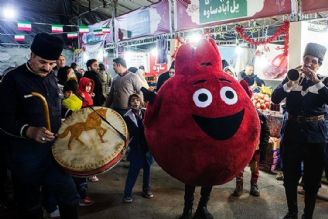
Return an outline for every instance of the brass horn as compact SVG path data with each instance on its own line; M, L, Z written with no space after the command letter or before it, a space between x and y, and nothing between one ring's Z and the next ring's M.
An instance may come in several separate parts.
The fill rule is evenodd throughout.
M300 78L300 74L298 70L294 69L290 69L287 73L287 78L291 81L296 81Z

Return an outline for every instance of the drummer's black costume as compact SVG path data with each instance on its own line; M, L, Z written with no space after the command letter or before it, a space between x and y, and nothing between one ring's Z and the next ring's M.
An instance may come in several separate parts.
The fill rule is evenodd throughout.
M23 95L27 95L33 92L37 92L43 95L48 102L52 132L57 133L61 123L61 106L59 96L59 91L55 76L52 72L45 77L41 77L33 73L28 63L18 67L6 75L2 83L0 95L0 127L10 136L9 145L9 161L12 172L15 194L15 201L17 202L18 218L32 218L34 219L43 218L40 199L41 199L40 189L44 186L53 191L57 199L60 210L61 218L78 218L77 210L78 200L79 200L74 183L71 177L58 167L53 158L51 151L52 142L42 143L37 142L24 136L24 130L26 126L45 127L42 104L38 99L34 97L25 99ZM62 52L63 42L58 38L42 32L35 37L31 47L33 53L47 60L56 60Z
M327 133L324 118L325 106L328 102L328 78L317 75L320 82L315 83L305 76L300 80L298 84L292 87L288 88L287 84L288 80L287 78L275 89L272 95L272 101L277 104L286 98L286 107L288 114L288 119L283 136L282 143L284 145L282 157L283 162L284 182L288 207L288 214L283 218L297 218L297 188L301 173L301 163L304 162L304 172L305 206L302 218L308 219L312 218L313 212L315 207L316 197L320 184L324 163L324 149L326 142ZM323 46L313 43L309 43L306 48L304 56L308 55L319 59L319 66L320 66L326 50Z

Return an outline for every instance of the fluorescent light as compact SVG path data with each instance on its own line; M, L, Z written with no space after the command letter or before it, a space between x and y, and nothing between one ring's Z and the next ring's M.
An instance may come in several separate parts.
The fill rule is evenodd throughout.
M243 50L240 46L236 46L235 50L237 54L237 55L241 55L243 51Z
M5 6L2 10L2 14L5 19L13 20L16 19L17 13L14 7L10 6Z
M158 52L157 48L153 48L151 51L151 55L153 56L157 56Z
M197 33L193 33L193 34L187 37L188 41L192 43L198 43L201 39L202 38L201 34Z

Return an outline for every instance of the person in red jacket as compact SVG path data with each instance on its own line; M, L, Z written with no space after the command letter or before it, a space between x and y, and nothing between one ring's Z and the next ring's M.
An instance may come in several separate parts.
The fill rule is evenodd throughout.
M94 81L91 79L84 77L83 76L80 80L79 85L79 91L80 95L83 99L83 103L82 107L93 106L94 104L93 100L94 92L93 94L94 86Z

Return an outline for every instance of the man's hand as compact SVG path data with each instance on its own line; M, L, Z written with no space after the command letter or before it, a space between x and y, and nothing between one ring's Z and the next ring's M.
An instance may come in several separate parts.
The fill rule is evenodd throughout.
M46 143L54 140L55 138L55 134L48 130L44 127L37 127L29 126L26 131L26 136L29 138L34 140L39 143Z
M289 88L293 87L298 84L299 80L299 79L295 81L289 80L287 83L287 87Z
M317 76L316 72L311 69L311 68L304 66L301 70L302 74L303 72L305 76L306 75L311 81L315 83L315 84L320 82L320 81Z

